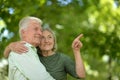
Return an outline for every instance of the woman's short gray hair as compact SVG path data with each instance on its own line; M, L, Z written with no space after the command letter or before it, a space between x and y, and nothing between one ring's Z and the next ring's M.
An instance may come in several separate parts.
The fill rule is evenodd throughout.
M20 20L19 25L19 34L21 39L21 30L27 28L29 24L29 23L31 20L35 20L36 21L42 25L42 20L36 17L26 16L28 17L24 17L24 18Z

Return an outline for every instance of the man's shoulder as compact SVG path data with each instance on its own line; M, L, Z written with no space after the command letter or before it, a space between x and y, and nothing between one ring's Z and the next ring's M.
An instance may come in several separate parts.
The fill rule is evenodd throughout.
M25 53L19 53L11 51L8 58L15 58L13 59L18 58L25 56L27 54Z
M19 53L11 51L8 58L11 59L25 59L23 58L28 59L37 57L37 56L36 52L37 54L36 50L37 51L35 47L34 47L28 43L25 43L27 44L23 44L28 48L28 51L23 53Z

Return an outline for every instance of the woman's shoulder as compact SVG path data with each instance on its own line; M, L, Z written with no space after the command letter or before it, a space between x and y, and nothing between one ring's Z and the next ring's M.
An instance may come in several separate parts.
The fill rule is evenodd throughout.
M57 51L57 56L58 54L61 58L65 59L70 58L69 56L64 53L58 52Z

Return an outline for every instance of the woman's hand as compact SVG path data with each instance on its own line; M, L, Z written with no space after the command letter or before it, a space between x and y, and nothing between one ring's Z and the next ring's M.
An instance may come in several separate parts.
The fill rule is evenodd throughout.
M26 47L23 45L27 42L23 41L19 41L17 42L13 42L8 46L10 49L10 50L20 54L28 51L27 47Z
M80 39L83 35L84 34L80 34L79 36L75 38L72 44L73 51L80 51L80 49L82 46L82 41L81 43Z
M28 51L27 47L26 47L23 45L27 42L23 41L19 41L17 42L13 42L11 43L5 48L4 53L4 57L7 58L8 58L10 52L13 51L19 54L23 53Z

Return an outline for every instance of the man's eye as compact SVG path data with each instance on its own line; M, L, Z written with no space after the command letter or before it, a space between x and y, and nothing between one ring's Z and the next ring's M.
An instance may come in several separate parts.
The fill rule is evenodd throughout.
M37 28L34 28L34 30L37 30Z

